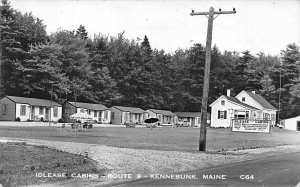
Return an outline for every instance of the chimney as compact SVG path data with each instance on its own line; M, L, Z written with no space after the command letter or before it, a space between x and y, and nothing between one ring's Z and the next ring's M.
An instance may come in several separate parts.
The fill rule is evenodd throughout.
M253 94L255 94L255 91L252 91Z
M230 89L227 89L227 96L230 97Z

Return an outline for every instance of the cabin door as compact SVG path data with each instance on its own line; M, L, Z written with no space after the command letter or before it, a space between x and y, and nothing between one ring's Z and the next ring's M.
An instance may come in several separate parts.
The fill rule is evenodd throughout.
M35 117L34 119L35 115L35 107L31 107L31 120L35 120Z
M45 120L48 121L49 119L49 110L50 112L49 108L46 108L45 111Z

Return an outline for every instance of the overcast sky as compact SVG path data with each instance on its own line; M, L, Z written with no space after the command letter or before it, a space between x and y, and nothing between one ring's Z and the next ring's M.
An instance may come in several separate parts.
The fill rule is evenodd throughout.
M54 32L59 28L71 30L77 29L81 23L85 26L90 36L99 33L112 36L117 36L117 34L124 31L127 38L131 39L144 38L144 34L148 36L152 48L162 49L168 52L173 52L179 48L189 48L195 43L205 44L206 39L207 19L205 16L189 16L192 9L196 12L207 12L212 5L217 11L220 7L223 11L230 10L235 6L237 14L220 15L214 20L212 45L217 45L221 51L227 50L240 52L245 50L249 50L254 54L260 51L272 55L279 55L281 50L285 49L287 44L292 43L300 44L300 0L264 0L260 1L248 0L215 1L207 0L193 0L188 1L180 0L176 1L166 0L139 1L133 0L114 1L110 0L103 1L99 0L10 0L12 7L23 12L32 12L33 15L43 20L48 33Z

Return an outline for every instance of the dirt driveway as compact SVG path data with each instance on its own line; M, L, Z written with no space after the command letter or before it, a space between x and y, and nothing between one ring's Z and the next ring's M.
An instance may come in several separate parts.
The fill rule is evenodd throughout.
M142 177L151 174L159 174L174 173L202 168L229 163L242 161L272 154L278 154L282 153L300 151L300 146L281 146L273 148L266 148L245 150L217 153L195 153L175 151L168 151L148 150L110 147L102 145L81 143L54 141L31 139L5 138L0 138L0 139L21 140L26 142L31 145L43 146L75 154L80 154L84 155L86 151L90 158L94 160L101 167L105 166L108 170L107 174L103 179L103 184L106 183L127 180L126 175L130 174L134 180L139 175ZM69 184L64 183L63 186L74 186L74 182ZM108 174L112 174L117 178L114 178ZM78 186L84 185L77 182ZM86 183L86 180L81 181ZM89 183L91 186L93 183Z

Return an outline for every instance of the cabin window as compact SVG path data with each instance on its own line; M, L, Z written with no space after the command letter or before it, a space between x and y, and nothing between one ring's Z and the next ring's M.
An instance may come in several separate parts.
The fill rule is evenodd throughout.
M39 107L39 115L43 115L44 112L43 108L44 109L43 107Z
M274 120L275 120L275 114L271 114L271 119Z
M227 111L220 111L219 109L218 114L218 119L227 119Z
M114 120L114 114L116 113L112 112L111 115L111 119Z
M221 102L221 105L225 105L225 101L223 99Z
M94 117L97 117L97 111L94 111Z
M5 105L2 105L2 114L5 115L7 114L7 104L3 104Z
M248 111L235 111L234 116L234 118L239 119L245 119L250 117L250 112ZM255 117L254 114L253 117Z
M242 101L245 102L245 97L242 97Z
M22 116L26 116L26 105L21 105L20 115Z
M266 120L270 119L270 114L266 113L264 113L264 119Z
M58 108L56 106L53 110L53 115L54 117L58 117Z
M88 114L91 115L91 111L89 110L88 109Z

